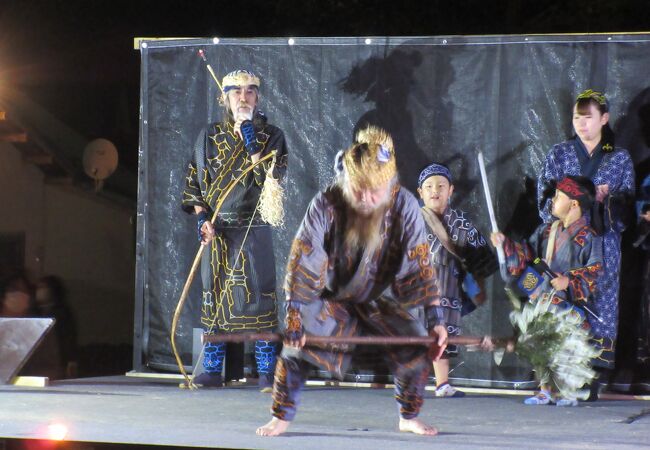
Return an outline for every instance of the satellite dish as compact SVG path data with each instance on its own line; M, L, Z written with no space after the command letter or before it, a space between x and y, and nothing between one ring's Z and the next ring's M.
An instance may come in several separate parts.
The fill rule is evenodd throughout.
M99 138L89 142L84 149L83 158L83 166L86 174L95 181L95 190L99 191L103 185L103 181L107 178L116 170L118 163L118 155L117 150L113 143L103 138Z

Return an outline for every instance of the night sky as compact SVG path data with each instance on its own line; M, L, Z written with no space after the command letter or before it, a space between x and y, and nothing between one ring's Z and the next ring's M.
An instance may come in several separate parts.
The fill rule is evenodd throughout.
M137 164L139 85L139 52L133 49L133 37L190 37L377 36L398 36L650 31L650 1L611 0L534 2L521 0L414 1L312 0L249 1L239 4L232 1L173 1L137 2L78 0L3 0L0 4L0 96L2 85L18 88L88 139L103 137L113 141L118 148L122 166L135 172Z

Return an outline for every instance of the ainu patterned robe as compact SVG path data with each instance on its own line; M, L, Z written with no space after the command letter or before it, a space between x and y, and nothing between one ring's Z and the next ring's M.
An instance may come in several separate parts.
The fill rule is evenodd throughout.
M270 226L263 222L255 211L270 161L258 166L240 181L227 197L218 215L215 225L215 239L211 242L210 252L206 252L202 265L203 290L202 323L206 329L219 330L227 332L272 330L277 324L275 268ZM253 162L241 140L234 134L232 122L213 124L199 136L193 160L189 165L182 197L182 207L188 212L193 212L195 205L206 208L211 218L217 202L227 185ZM263 146L260 158L273 150L277 151L274 176L279 179L285 174L287 163L287 151L283 134L280 129L267 123L264 117L258 114L254 120L258 140Z
M462 285L468 269L475 279L484 279L498 269L498 264L492 251L484 237L468 218L464 211L447 207L443 215L440 219L459 256L463 259L463 263L446 249L433 231L427 226L427 239L431 256L437 275L441 305L444 310L445 323L449 336L456 336L461 334L461 316L466 312L470 312L476 307L463 291ZM449 345L444 352L449 356L455 356L459 353L456 345Z
M548 154L543 168L538 180L538 204L542 220L546 223L551 222L551 201L548 194L552 191L552 183L560 180L567 175L581 175L590 178L595 185L609 185L609 194L604 201L604 222L605 228L602 241L603 245L602 249L604 270L598 281L598 286L594 302L604 322L593 323L593 332L603 340L602 345L606 351L603 356L609 359L605 367L609 368L613 367L618 323L618 304L621 252L621 234L626 227L625 218L630 199L634 197L634 174L633 163L627 150L617 147L608 152L602 150L599 145L590 157L586 155L586 150L579 138L571 140L555 145ZM600 161L597 165L593 163Z
M306 335L345 336L359 335L400 336L428 335L425 324L408 311L422 307L431 323L440 324L439 299L425 235L424 221L415 198L407 191L395 184L389 206L381 227L381 243L376 251L370 253L366 248L353 255L344 244L347 209L341 189L334 185L316 196L311 203L293 243L288 263L285 286L289 308L298 308ZM274 416L292 421L308 362L341 377L351 357L352 347L326 348L308 347L303 348L298 359L283 354L278 360L272 411ZM386 355L389 359L395 379L396 395L402 417L411 418L418 414L430 366L426 348L422 346L386 347Z
M560 308L573 308L573 312L582 316L584 328L590 328L594 345L603 350L603 354L592 363L598 366L606 366L611 355L606 352L610 349L595 325L600 323L596 317L584 309L584 305L600 318L603 312L596 301L595 294L598 280L602 273L602 238L596 235L585 217L581 217L566 229L560 224L556 231L555 243L552 259L548 265L553 272L565 275L569 278L569 287L563 291L556 291L551 301ZM526 242L519 243L506 238L504 245L508 273L514 278L519 277L527 266L538 256L545 260L552 224L541 224ZM536 301L540 296L549 294L553 289L550 283L550 276L543 274L544 280L530 296L530 301Z

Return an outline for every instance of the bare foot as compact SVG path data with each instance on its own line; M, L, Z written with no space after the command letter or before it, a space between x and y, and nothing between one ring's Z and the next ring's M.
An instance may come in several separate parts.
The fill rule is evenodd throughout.
M427 424L416 418L412 419L408 419L400 418L399 425L399 431L406 432L411 432L420 435L434 436L439 432L436 428Z
M290 422L273 417L268 423L261 427L256 430L256 434L260 436L277 436L284 433L288 429Z

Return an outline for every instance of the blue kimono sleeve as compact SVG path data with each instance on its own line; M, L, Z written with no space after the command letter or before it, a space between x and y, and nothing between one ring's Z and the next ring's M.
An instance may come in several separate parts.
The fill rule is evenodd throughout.
M509 281L516 279L521 275L526 268L529 262L537 256L538 248L542 241L544 232L550 226L547 224L541 224L535 231L526 241L518 242L506 237L504 244L504 251L506 259L506 264L507 272L510 277Z
M598 279L602 273L602 238L582 230L574 239L573 245L580 245L579 258L576 262L579 266L568 270L564 273L569 279L568 293L571 300L576 303L585 302L592 298L596 290Z

